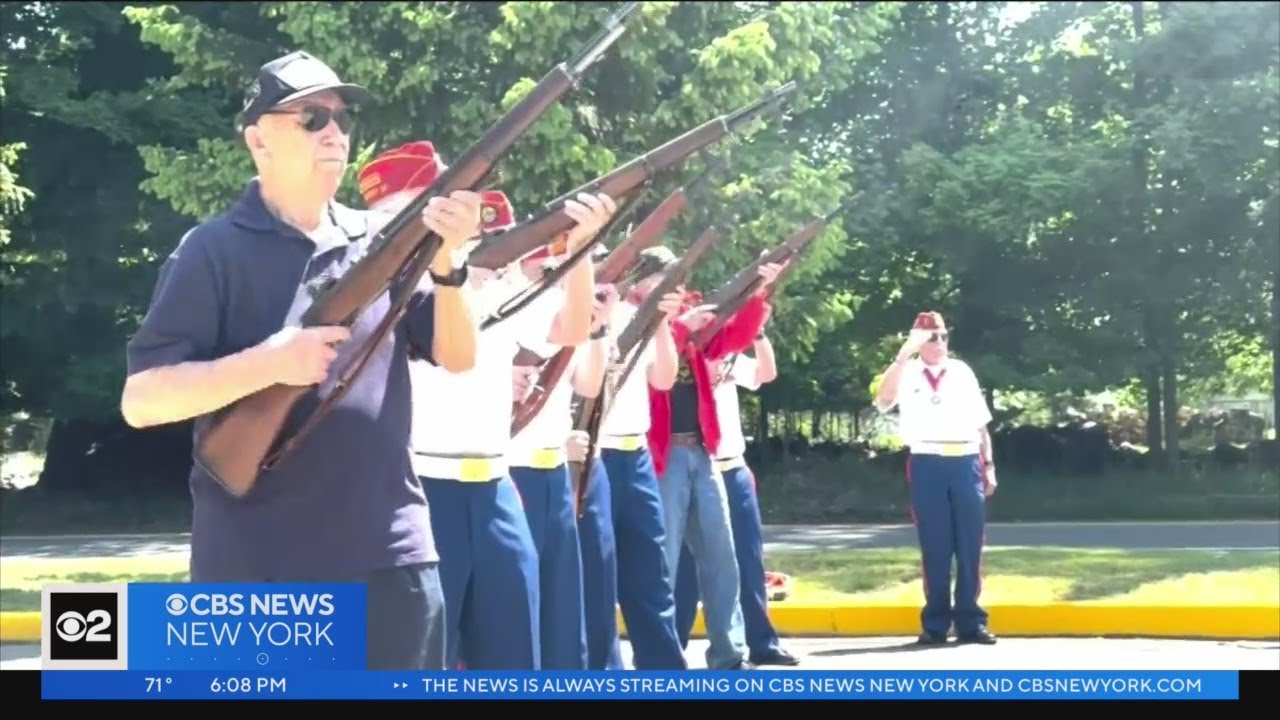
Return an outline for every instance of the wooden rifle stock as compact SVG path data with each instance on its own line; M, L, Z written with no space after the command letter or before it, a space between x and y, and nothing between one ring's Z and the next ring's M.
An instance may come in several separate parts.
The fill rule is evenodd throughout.
M495 312L482 320L479 329L483 331L511 317L530 304L538 297L555 285L592 251L595 246L614 232L620 223L634 212L643 193L635 193L624 200L607 223L586 243L572 252L559 264L543 273L539 278L528 285L515 296L500 305ZM553 247L553 255L561 252ZM556 239L556 244L560 244L560 240Z
M509 229L488 235L470 252L469 262L474 266L492 269L504 267L544 245L577 223L563 211L565 203L583 193L593 194L604 193L615 199L621 198L650 183L657 174L682 162L688 157L737 132L739 128L767 112L772 112L787 102L795 87L793 81L733 112L715 118L548 203L543 210L532 218Z
M688 207L690 193L708 176L704 173L686 187L677 188L634 229L602 262L595 275L598 284L616 284L632 274L639 263L640 253L658 241L676 217ZM547 361L528 397L514 404L511 435L515 436L541 411L553 390L560 381L574 352L574 348L562 348ZM534 353L523 350L517 356L515 364L521 366L542 364L542 359Z
M289 453L348 390L375 349L406 310L411 295L441 245L441 238L428 230L420 217L431 198L456 191L480 189L493 173L495 165L547 110L577 86L586 70L617 40L638 3L625 4L607 20L604 28L582 48L573 59L556 65L521 102L501 117L473 146L372 238L369 251L312 303L300 320L303 327L352 324L362 311L391 289L392 307L373 335L355 352L352 363L344 368L332 393L322 400L293 435L281 442L284 426L302 397L317 390L312 386L275 385L245 397L213 414L208 427L197 434L193 459L231 494L242 497L251 490L261 470L269 470Z
M705 349L711 340L729 318L733 316L758 290L761 283L759 268L767 264L787 263L767 292L771 293L778 283L832 220L859 200L863 193L859 192L822 217L816 218L797 230L782 243L758 258L740 272L727 284L704 301L705 305L711 306L716 317L693 335L693 341L698 349Z
M713 227L706 229L673 267L666 271L662 279L643 301L626 327L619 333L617 345L619 358L630 358L613 378L611 369L607 368L600 392L593 398L576 398L578 402L573 421L573 429L587 432L590 438L586 457L581 467L575 468L576 507L580 516L601 425L612 405L612 391L622 387L635 367L647 344L665 320L657 307L663 296L675 290L686 282L694 267L705 255L712 245L721 239L720 233Z

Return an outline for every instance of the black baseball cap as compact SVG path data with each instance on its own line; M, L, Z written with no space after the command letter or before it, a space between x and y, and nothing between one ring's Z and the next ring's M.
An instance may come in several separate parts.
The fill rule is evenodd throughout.
M286 103L308 95L326 90L332 90L338 93L348 105L358 105L368 102L372 95L363 87L355 84L343 82L329 66L304 51L296 51L263 64L246 94L244 107L236 119L236 130L241 133L244 128L255 123L267 111Z

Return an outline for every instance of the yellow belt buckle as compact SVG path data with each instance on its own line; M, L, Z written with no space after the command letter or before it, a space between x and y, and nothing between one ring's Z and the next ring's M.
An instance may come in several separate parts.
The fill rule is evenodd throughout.
M621 450L628 451L634 451L640 448L640 436L625 436L620 438L618 444Z
M553 448L542 448L534 451L532 458L532 466L537 469L552 469L558 465L558 451Z
M942 455L948 457L958 457L964 454L964 448L962 445L954 444L944 444L942 447Z
M464 481L474 482L485 481L492 477L491 473L492 461L486 458L462 458L460 466L460 479Z

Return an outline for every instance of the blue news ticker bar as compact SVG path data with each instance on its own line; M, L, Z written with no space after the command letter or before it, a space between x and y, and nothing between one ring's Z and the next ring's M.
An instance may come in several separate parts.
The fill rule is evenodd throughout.
M63 670L42 672L43 700L192 699L479 699L618 699L651 700L705 699L884 700L960 699L983 700L1000 699L1233 700L1239 697L1238 671L792 671L714 672L460 672L432 673L343 671L238 672L234 671L92 671Z

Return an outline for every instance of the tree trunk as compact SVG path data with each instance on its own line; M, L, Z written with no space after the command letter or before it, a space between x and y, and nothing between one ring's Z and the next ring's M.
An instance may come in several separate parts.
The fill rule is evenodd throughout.
M1160 368L1156 365L1149 365L1146 370L1144 377L1144 385L1147 403L1146 420L1146 429L1148 452L1148 456L1153 464L1158 465L1163 461L1161 385L1160 380Z
M1165 451L1165 464L1169 471L1176 474L1179 466L1179 420L1178 387L1176 375L1176 363L1173 358L1169 358L1164 364L1163 373L1163 388Z
M755 417L755 446L760 448L760 459L767 461L774 459L769 453L769 407L765 403L764 396L760 394L760 414Z
M1272 306L1271 319L1273 347L1273 383L1272 387L1273 401L1273 420L1272 425L1276 432L1276 439L1280 441L1280 269L1274 269L1272 288Z
M1140 57L1135 49L1133 69L1133 91L1130 100L1130 118L1132 125L1132 185L1130 197L1130 229L1133 239L1133 248L1142 250L1149 259L1159 253L1148 231L1146 219L1148 204L1147 190L1148 178L1147 145L1144 128L1137 120L1146 103L1146 74L1139 61ZM1161 345L1158 327L1154 316L1155 308L1156 278L1151 276L1149 270L1139 277L1142 281L1142 325L1146 365L1144 375L1147 404L1146 425L1148 456L1153 464L1160 465L1163 459L1161 397ZM1145 19L1143 2L1131 2L1135 46L1140 45L1145 35Z

